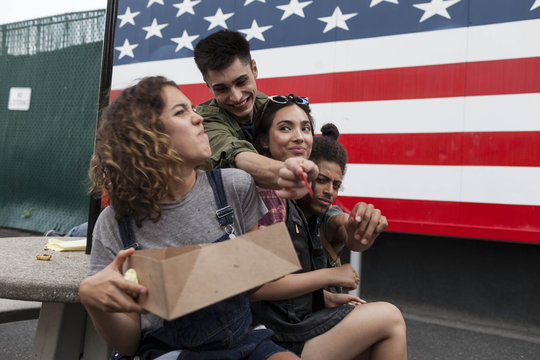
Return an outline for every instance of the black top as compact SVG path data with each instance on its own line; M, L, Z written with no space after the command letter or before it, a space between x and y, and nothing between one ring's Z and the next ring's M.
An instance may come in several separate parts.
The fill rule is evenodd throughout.
M341 321L354 307L350 304L334 308L325 308L323 290L319 289L313 292L290 299L277 301L264 301L251 303L254 324L263 324L275 332L273 339L276 343L296 352L299 356L306 341L327 331ZM299 272L306 272L326 267L326 256L317 232L321 221L319 216L310 227L296 201L287 200L287 217L286 224L302 268Z

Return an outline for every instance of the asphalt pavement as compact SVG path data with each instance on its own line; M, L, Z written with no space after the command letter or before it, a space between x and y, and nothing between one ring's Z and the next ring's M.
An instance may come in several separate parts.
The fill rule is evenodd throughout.
M540 360L540 338L531 335L503 329L499 327L488 327L469 322L440 320L436 318L419 315L405 314L408 340L408 359L415 360L526 360Z
M535 333L528 333L522 329L513 329L501 324L481 324L473 319L462 319L449 317L445 314L414 312L404 312L407 326L408 360L540 360L540 336ZM37 325L37 319L17 322L0 324L0 360L25 360L30 358L33 340ZM0 229L0 237L9 237L39 235L10 229ZM384 299L391 302L393 299Z
M525 335L493 328L480 328L472 324L456 322L451 324L445 323L432 319L406 315L408 342L408 360L540 360L540 339ZM37 319L0 325L0 360L24 360L29 359L32 347L33 338L37 325Z

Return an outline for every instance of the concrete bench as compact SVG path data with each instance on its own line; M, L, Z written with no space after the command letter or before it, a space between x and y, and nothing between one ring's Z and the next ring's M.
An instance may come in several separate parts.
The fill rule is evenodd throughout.
M38 319L41 307L41 302L27 301L14 300L8 299L0 299L0 324L5 323L17 321L22 321L27 320Z
M84 308L79 302L78 286L87 273L90 257L81 251L73 252L60 252L48 251L52 256L49 261L36 260L36 255L43 254L48 239L44 237L18 237L16 238L0 238L0 253L2 257L0 264L0 298L9 299L6 303L5 318L22 320L25 316L36 318L36 302L41 304L41 310L37 309L39 316L31 358L47 360L96 359L106 359L110 353L110 349L97 334ZM24 304L13 300L24 300ZM9 310L8 306L12 306L13 310Z

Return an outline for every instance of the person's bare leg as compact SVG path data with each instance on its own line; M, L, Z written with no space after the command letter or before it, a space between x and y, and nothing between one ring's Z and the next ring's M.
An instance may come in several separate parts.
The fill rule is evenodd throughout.
M298 356L292 353L286 352L280 352L275 354L274 354L269 357L268 360L287 360L300 359Z
M393 304L382 302L359 305L339 323L327 332L307 341L302 352L302 359L312 360L327 359L346 360L360 358L366 354L361 354L370 348L370 360L403 360L407 359L406 342L406 326L401 312Z
M372 359L371 354L371 347L369 348L363 352L358 356L353 359L355 360L370 360Z

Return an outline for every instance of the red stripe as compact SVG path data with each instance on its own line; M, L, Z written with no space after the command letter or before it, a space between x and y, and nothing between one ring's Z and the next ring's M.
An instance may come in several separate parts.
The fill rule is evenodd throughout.
M437 65L324 74L300 76L284 78L262 79L258 81L258 86L261 91L271 94L287 94L291 92L309 97L313 103L407 99L506 94L540 92L540 57L516 59Z
M531 93L540 92L540 57L513 59L495 61L473 62L467 63L467 88L465 92L465 96L504 94Z
M361 201L374 204L387 218L389 222L388 231L453 236L535 243L540 243L540 206L530 206L452 202L411 200L376 198L361 198L340 196L335 202L350 210L356 202Z
M506 94L540 92L540 57L516 59L422 66L335 73L259 79L258 89L268 94L285 94L292 93L308 96L313 103L407 99ZM203 83L182 85L179 87L193 103L197 104L213 96ZM119 90L113 90L113 99Z
M484 132L450 133L394 134L340 134L339 141L347 149L350 163L385 164L447 165L519 166L540 166L540 132Z

